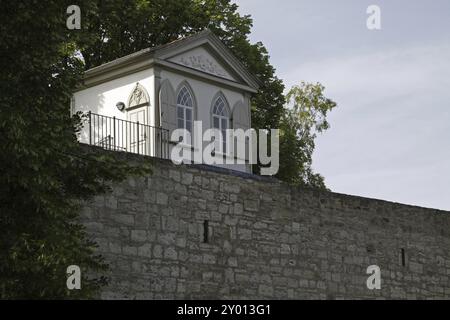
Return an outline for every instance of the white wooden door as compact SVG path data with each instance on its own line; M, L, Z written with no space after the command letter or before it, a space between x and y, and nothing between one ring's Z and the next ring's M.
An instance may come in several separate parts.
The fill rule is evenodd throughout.
M128 111L128 118L130 129L129 127L128 149L130 152L142 154L148 154L149 150L148 145L148 135L147 116L146 107L142 107Z

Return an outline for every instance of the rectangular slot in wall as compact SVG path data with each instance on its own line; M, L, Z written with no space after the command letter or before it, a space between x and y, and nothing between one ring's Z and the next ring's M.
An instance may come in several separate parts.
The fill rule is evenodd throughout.
M204 243L208 243L209 241L209 221L207 220L205 220L203 224L203 241Z
M401 264L404 268L406 264L406 262L405 249L403 248L401 248Z

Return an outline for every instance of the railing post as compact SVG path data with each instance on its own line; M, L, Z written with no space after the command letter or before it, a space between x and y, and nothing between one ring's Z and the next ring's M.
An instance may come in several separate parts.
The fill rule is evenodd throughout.
M170 148L171 134L170 130L166 130L166 155L167 159L170 159Z
M159 147L160 151L159 149L160 157L163 158L164 158L164 150L163 152L164 144L163 146L164 137L163 139L164 133L163 129L160 125L159 130L159 143L160 149Z
M113 136L112 138L114 142L114 152L116 149L116 142L115 138L116 128L115 120L116 122L116 118L114 115L113 120Z
M92 136L91 121L91 111L88 112L89 124L89 145L92 145Z
M137 121L137 154L141 154L139 152L139 142L140 144L139 138L140 140L139 133L139 121Z
M113 150L122 150L126 152L136 153L140 155L148 155L153 157L157 157L165 159L170 159L170 131L161 126L152 126L144 124L141 129L139 120L135 122L120 120L115 117L110 117L104 116L88 111L87 119L89 123L88 132L89 136L88 140L90 145L94 145ZM142 131L142 140L140 135Z
M161 150L162 144L162 134L161 127L158 127L157 132L157 144L156 142L157 151L154 152L159 154L155 155L160 158L161 158L161 154L162 154Z

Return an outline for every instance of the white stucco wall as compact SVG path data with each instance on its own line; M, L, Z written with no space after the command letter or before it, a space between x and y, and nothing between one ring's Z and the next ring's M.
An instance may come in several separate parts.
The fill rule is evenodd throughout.
M150 105L147 114L148 115L147 124L154 125L155 118L153 115L155 103L154 90L154 78L153 69L148 69L139 72L121 77L74 93L73 110L75 112L81 111L86 112L90 111L94 113L110 117L115 117L118 119L127 120L127 113L119 111L116 106L117 102L122 102L128 105L128 98L138 82L145 88L149 95L150 99ZM88 136L86 127L80 135L80 142L88 142Z
M116 117L116 119L127 120L127 111L120 112L115 105L119 102L123 102L127 107L129 96L135 87L137 82L145 88L150 98L150 105L147 110L147 125L156 126L155 119L155 109L156 103L155 99L159 99L159 93L155 93L155 83L154 68L121 77L74 93L72 111L76 112L80 111L85 112L91 111L93 113L110 117ZM220 91L224 95L228 103L230 110L230 117L233 111L233 107L239 102L241 102L240 107L249 109L248 102L244 97L244 93L237 89L233 90L217 84L191 77L171 71L165 70L159 70L161 82L168 79L175 91L175 99L181 84L186 80L193 92L196 105L194 112L194 121L202 121L203 131L212 127L212 122L211 109L213 100ZM250 166L246 165L217 165L217 166L245 172L250 172ZM89 143L89 129L87 125L80 134L80 142ZM115 139L121 139L121 133L115 133ZM96 130L102 131L103 127Z

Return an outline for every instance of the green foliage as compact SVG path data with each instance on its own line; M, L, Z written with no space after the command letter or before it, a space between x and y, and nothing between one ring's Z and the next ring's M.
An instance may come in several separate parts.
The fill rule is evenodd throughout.
M237 57L261 82L261 89L252 99L252 128L259 129L282 128L283 132L280 149L280 171L277 177L291 183L324 188L323 177L312 172L311 165L314 146L315 131L319 132L326 129L327 122L320 123L319 115L327 115L323 108L331 104L321 101L322 87L308 85L292 89L288 98L297 98L297 108L304 109L290 112L284 106L287 98L283 95L284 87L282 82L275 74L275 70L269 61L269 55L262 43L251 44L248 38L252 25L251 16L242 16L237 12L238 6L229 0L167 0L151 1L137 0L125 2L111 0L98 2L98 8L88 13L84 23L85 24L83 40L79 44L88 69L142 49L163 44L200 31L208 27L228 46ZM254 172L259 173L259 167L254 165Z
M90 9L83 9L84 17L80 39L78 45L86 63L86 68L91 68L145 48L161 45L203 30L207 27L216 34L248 69L252 73L259 78L262 84L258 93L252 97L252 127L256 129L278 128L282 117L285 98L283 94L284 86L282 82L275 74L275 70L269 61L268 52L261 42L251 44L248 38L253 22L249 15L241 16L238 12L238 6L229 0L132 0L124 2L113 0L94 1ZM259 173L259 166L254 166L254 172Z
M335 105L322 96L323 87L305 85L292 89L287 98L293 103L292 109L284 108L285 100L282 81L276 77L274 68L270 65L267 51L261 43L251 44L248 38L252 24L251 17L239 15L236 5L227 0L165 0L151 1L81 0L76 2L82 10L81 30L67 30L66 25L66 9L72 1L17 1L2 2L0 33L0 144L2 148L0 155L0 298L92 298L106 281L105 277L89 278L87 274L105 273L107 267L102 258L94 255L95 243L89 240L84 229L77 221L80 204L96 195L107 192L111 183L123 180L129 174L141 174L151 172L148 166L135 167L105 153L88 152L77 143L76 137L83 120L80 114L70 117L68 106L73 90L79 83L84 70L145 48L166 43L202 30L207 27L217 34L220 38L262 83L260 91L252 100L252 128L282 128L280 178L292 183L324 187L323 178L311 171L311 155L314 148L315 133L325 130L328 126L324 117ZM82 290L68 291L66 287L66 267L73 264L82 268ZM77 59L76 52L81 52L84 60Z
M281 131L280 136L280 169L278 175L279 178L293 184L307 186L322 189L326 189L323 177L319 174L315 174L312 169L312 156L314 149L316 135L329 128L329 124L326 119L327 115L337 104L324 96L324 88L320 83L314 84L302 82L299 86L295 86L291 88L286 97L288 104L285 108L280 127Z
M253 105L252 126L256 128L276 128L281 118L285 101L283 94L284 87L281 80L276 77L274 68L270 65L267 51L261 43L251 44L248 38L252 25L252 19L248 16L242 16L237 12L238 6L229 0L157 0L149 1L139 0L125 1L108 0L96 2L96 9L84 10L85 16L82 24L83 28L82 35L79 45L86 64L86 68L91 68L145 48L161 45L208 28L214 32L232 51L244 64L248 69L262 81L261 91L253 98Z
M68 108L73 89L79 82L84 65L73 56L78 33L69 31L66 27L66 9L71 3L67 1L9 1L2 3L0 31L1 42L0 63L0 144L2 148L0 155L0 298L88 298L94 296L97 290L106 281L104 277L88 278L87 274L91 272L104 272L107 267L102 258L92 254L95 244L87 238L83 227L77 222L80 202L109 190L109 183L124 179L128 173L137 174L148 172L148 168L135 168L102 153L88 152L77 143L76 136L81 124L81 116L70 117ZM79 265L82 271L82 290L68 291L66 287L66 268L71 264Z

